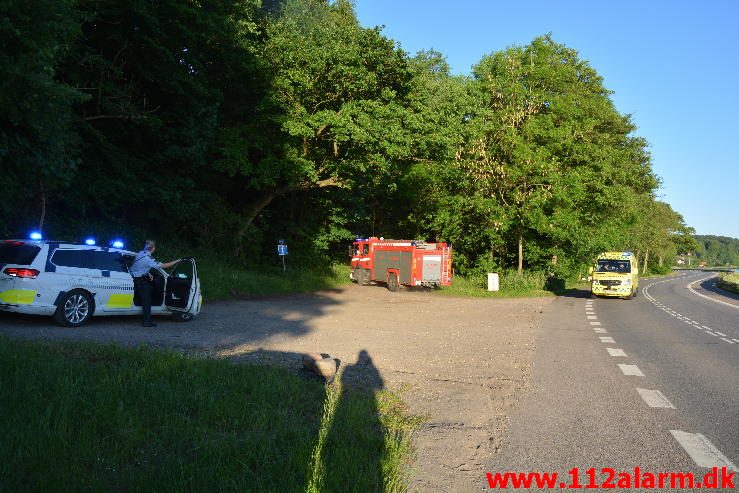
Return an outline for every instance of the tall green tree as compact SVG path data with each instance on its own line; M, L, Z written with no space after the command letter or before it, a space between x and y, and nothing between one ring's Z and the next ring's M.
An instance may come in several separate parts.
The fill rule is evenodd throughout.
M259 115L262 120L263 138L254 140L250 135L254 128L248 121L223 131L219 168L236 178L246 192L237 206L243 215L236 241L241 242L258 214L276 198L289 192L300 193L326 187L349 187L356 193L365 194L392 187L401 172L397 165L409 157L410 135L404 129L404 100L410 80L405 54L378 30L360 27L350 2L337 2L288 0L279 9L274 20L267 25L261 59L270 80L270 86Z
M21 226L43 229L46 221L47 200L50 194L68 184L75 170L75 145L77 141L72 128L72 105L82 99L82 93L58 77L59 65L79 31L73 0L40 0L36 2L4 0L0 4L0 167L3 171L3 198L0 202L0 234L4 235Z
M652 191L657 183L651 169L645 141L633 135L635 128L629 117L618 113L596 71L573 50L555 42L548 36L542 36L526 46L512 48L486 56L473 70L480 105L470 120L473 133L458 164L474 179L474 191L494 198L498 206L489 212L502 234L515 244L518 271L524 268L524 242L529 239L530 264L543 266L552 254L567 254L574 261L582 261L600 245L594 239L609 231L603 225L624 218L632 209L633 196Z

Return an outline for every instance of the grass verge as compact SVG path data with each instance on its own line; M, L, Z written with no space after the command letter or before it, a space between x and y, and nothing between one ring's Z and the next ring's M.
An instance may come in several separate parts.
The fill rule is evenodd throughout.
M515 271L505 271L499 274L499 291L487 291L487 277L467 277L455 276L451 286L440 288L437 292L443 295L469 297L483 297L500 298L523 297L553 296L565 290L564 282L559 280L560 286L552 286L545 272L524 272L520 274Z
M356 395L306 379L277 367L236 365L225 361L197 359L170 352L75 343L18 342L0 338L0 422L0 484L9 491L252 491L277 492L306 491L312 483L325 486L315 491L377 491L376 484L382 484L385 491L405 491L404 465L410 456L409 439L413 424L396 395L381 391Z
M725 273L719 274L719 278L717 284L719 288L735 293L739 294L739 273L734 272L732 273Z
M251 296L262 296L311 292L328 289L333 289L349 283L349 266L335 265L323 271L319 271L307 269L290 269L284 272L280 269L250 270L242 267L236 267L211 260L198 260L198 268L204 295L207 300L237 298Z

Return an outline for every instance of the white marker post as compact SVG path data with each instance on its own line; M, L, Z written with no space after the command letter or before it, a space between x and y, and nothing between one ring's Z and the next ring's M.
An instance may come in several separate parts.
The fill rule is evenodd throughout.
M497 273L488 273L488 291L499 291L499 274Z

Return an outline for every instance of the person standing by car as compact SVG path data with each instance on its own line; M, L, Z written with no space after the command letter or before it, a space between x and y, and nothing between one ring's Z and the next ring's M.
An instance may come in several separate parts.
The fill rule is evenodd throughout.
M146 240L143 250L138 253L135 258L129 269L130 273L134 279L135 287L139 292L141 299L143 317L142 326L147 327L155 327L156 325L151 318L152 289L154 277L149 270L159 268L166 269L172 267L183 259L179 259L164 263L158 263L152 256L156 249L156 243L152 240Z

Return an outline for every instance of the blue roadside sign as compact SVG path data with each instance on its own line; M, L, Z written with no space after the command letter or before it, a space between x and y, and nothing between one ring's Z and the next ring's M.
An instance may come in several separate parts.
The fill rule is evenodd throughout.
M286 244L279 244L277 248L278 255L282 256L287 255L288 255L288 248Z

